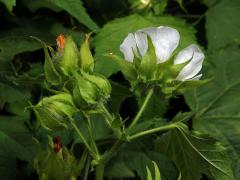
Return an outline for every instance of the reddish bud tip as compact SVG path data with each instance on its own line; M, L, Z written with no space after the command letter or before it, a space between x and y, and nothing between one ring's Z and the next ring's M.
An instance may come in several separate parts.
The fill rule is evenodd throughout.
M58 49L62 51L65 47L65 36L62 34L60 34L56 39Z
M54 146L54 150L57 154L61 149L62 147L61 138L57 136L58 137L54 137L53 140Z

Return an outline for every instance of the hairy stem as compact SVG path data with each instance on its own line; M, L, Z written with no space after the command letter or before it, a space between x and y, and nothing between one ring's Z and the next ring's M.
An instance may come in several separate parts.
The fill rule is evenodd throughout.
M88 130L90 135L91 143L93 146L95 152L99 157L99 151L96 143L93 136L93 127L90 119L89 116L85 115L86 118L88 122Z
M152 96L154 91L153 88L151 90L150 88L145 99L137 114L128 128L129 129L130 129L138 122L144 111L149 101Z
M158 132L163 131L169 130L176 127L176 125L174 124L170 124L168 125L167 125L151 129L140 132L133 135L129 137L130 142L131 141L143 136L149 135L150 134Z
M83 180L87 180L88 179L88 175L90 166L90 161L91 163L90 155L87 159L86 168L85 166L84 176Z
M103 103L100 103L100 106L103 111L105 114L104 115L106 116L105 120L106 118L106 122L109 127L111 127L111 123L113 122L113 117Z
M101 161L104 163L109 160L114 153L116 153L119 148L123 143L123 141L119 140L117 140L113 145L109 151L102 157Z
M99 156L93 151L89 145L81 132L75 123L73 119L71 119L70 122L72 126L77 133L81 139L83 143L91 155L92 155L94 159L99 159Z
M103 180L104 176L104 163L102 163L96 166L95 175L95 180Z

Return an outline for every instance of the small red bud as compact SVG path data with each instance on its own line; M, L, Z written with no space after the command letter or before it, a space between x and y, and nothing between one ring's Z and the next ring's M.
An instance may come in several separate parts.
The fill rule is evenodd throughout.
M62 146L61 139L59 136L53 138L54 147L54 151L57 153L61 150Z
M56 39L58 50L63 51L65 47L65 36L62 34L60 34Z

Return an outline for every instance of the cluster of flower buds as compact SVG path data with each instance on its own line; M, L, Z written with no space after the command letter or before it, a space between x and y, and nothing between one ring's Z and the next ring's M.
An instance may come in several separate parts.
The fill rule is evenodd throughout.
M57 53L50 49L51 55L49 53L47 46L44 44L45 60L44 69L45 71L46 83L50 88L54 88L61 94L57 94L50 97L43 98L37 105L33 106L36 116L43 127L49 130L56 129L63 127L67 127L67 122L78 109L86 110L97 106L101 101L105 101L109 96L111 91L111 86L108 80L104 77L93 72L94 64L94 60L89 47L89 35L86 35L84 40L79 50L76 45L71 36L64 37L64 35L59 35L56 40L57 42Z

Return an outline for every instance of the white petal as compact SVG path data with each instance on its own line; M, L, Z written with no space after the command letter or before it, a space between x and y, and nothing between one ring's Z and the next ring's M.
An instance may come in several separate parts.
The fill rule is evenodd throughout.
M120 50L124 55L125 60L132 62L133 62L134 56L134 52L137 52L136 42L133 34L131 33L129 33L127 37L124 40L120 46Z
M196 76L188 80L199 80L202 76L202 74L200 74Z
M182 69L176 79L181 80L187 80L192 78L197 75L200 71L201 70L203 61L205 56L204 55L199 48L198 51L194 51L192 57L191 61Z
M202 53L202 52L197 45L193 44L189 46L180 51L177 56L175 60L174 59L174 64L179 64L184 63L190 60L193 56L194 52Z
M155 50L157 58L158 63L161 63L167 61L171 56L173 52L176 48L178 45L180 37L179 32L175 29L169 27L161 26L160 27L154 28L149 28L143 29L140 31L146 32L150 37L155 48Z
M146 54L148 47L148 42L146 33L139 31L138 31L134 34L135 36L135 38L138 49L139 52L142 57Z

